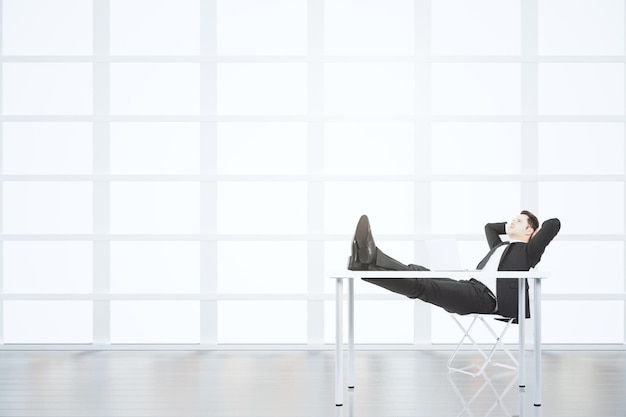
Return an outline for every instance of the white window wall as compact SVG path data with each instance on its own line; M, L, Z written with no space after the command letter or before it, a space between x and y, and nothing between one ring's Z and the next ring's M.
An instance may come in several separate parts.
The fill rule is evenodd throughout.
M354 226L361 213L369 214L378 245L401 262L429 264L422 240L455 237L464 267L473 268L487 249L482 233L485 222L510 220L521 208L535 211L541 219L560 217L564 227L539 266L554 273L545 285L545 341L554 344L624 343L625 315L625 92L624 3L616 0L262 0L53 0L0 0L0 156L0 293L0 341L7 346L52 343L106 346L164 344L207 347L237 344L299 344L315 346L333 341L333 283L323 281L324 270L345 268ZM429 344L454 342L460 336L445 312L362 283L357 285L357 343Z

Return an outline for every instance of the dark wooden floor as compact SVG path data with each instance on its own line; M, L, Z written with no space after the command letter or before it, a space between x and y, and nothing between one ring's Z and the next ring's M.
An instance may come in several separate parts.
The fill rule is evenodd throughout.
M492 368L487 377L474 378L460 374L448 374L446 367L449 351L356 351L356 390L346 391L346 404L342 407L334 407L334 353L327 351L97 351L75 352L49 351L0 351L0 416L125 416L292 416L546 416L626 416L626 352L544 351L544 387L542 408L532 406L532 386L520 393L515 372Z

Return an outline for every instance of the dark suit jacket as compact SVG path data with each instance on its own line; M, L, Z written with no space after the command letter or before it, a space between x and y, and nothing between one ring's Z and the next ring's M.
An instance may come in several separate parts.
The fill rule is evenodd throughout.
M518 242L509 244L502 255L499 265L498 270L503 271L527 271L538 264L547 246L560 231L560 221L556 218L545 221L535 236L527 243ZM518 279L497 279L497 285L498 314L505 317L518 318ZM490 223L485 226L485 232L491 251L503 243L500 236L506 233L506 223ZM530 317L528 285L526 280L526 318Z

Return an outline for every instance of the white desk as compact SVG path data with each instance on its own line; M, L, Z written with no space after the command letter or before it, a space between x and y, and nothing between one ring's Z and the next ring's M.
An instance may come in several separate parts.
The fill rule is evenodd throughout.
M519 280L519 286L518 298L519 308L518 317L525 317L526 298L525 291L524 279L531 279L534 284L534 310L532 315L534 322L535 335L534 340L535 389L534 394L534 406L541 406L541 280L549 277L549 273L538 271L502 271L488 272L471 270L445 271L347 271L335 271L327 273L327 277L336 280L336 341L335 402L337 406L343 405L343 391L344 387L343 374L343 286L344 280L348 280L348 388L354 388L354 280L361 278L441 278L464 279L475 278L479 280L493 277ZM525 320L519 320L519 387L525 387Z

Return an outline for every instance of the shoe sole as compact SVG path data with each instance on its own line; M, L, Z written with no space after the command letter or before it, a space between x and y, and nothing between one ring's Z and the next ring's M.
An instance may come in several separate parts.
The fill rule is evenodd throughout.
M355 235L355 239L358 250L357 252L360 263L371 263L372 261L373 254L368 254L366 246L368 235L371 235L369 221L366 215L363 215L359 220L356 230Z

